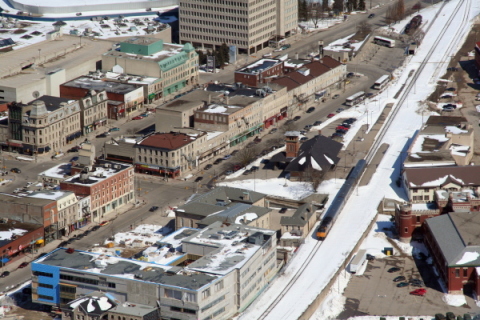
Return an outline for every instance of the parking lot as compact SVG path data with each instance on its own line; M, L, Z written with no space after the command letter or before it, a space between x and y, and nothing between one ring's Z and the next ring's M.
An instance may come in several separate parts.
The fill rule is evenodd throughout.
M346 299L345 310L338 319L345 319L353 315L363 315L367 314L376 315L416 316L420 315L433 316L437 313L453 312L457 315L466 313L479 314L480 308L475 305L475 301L471 297L466 297L468 305L459 307L450 306L443 302L443 293L433 269L427 264L425 260L408 257L394 256L368 262L365 272L358 276L353 275L344 293ZM404 287L397 287L398 282L392 280L399 276L404 276L407 282L412 279L420 279L424 282L427 292L425 296L415 296L408 293L418 288L411 285ZM401 270L389 274L388 270L393 267L397 267Z

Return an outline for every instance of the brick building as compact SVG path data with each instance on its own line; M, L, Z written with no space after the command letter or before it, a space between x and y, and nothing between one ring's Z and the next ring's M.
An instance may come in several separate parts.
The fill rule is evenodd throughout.
M257 87L263 83L268 83L273 77L283 75L284 61L273 59L262 59L235 71L234 78L235 83L242 83L248 86Z
M480 212L480 166L463 166L461 167L412 168L407 168L404 170L403 181L409 196L409 203L397 207L395 215L397 230L401 241L408 242L413 238L421 237L421 227L427 219L443 214L454 212Z
M7 263L24 253L31 253L34 249L43 245L44 241L44 229L42 224L30 223L13 220L6 218L1 218L0 231L0 236L2 239L0 242L0 265Z
M107 117L111 119L117 119L126 117L131 113L142 108L144 100L143 91L144 93L142 86L103 80L98 77L82 76L60 85L60 96L69 99L79 99L83 98L92 90L99 93L105 90L108 99L107 106ZM121 110L117 102L124 106ZM114 101L114 103L110 103L109 100Z
M81 171L70 178L60 183L61 190L73 191L79 197L83 197L90 196L90 209L92 216L92 221L100 222L101 218L106 214L122 206L135 201L134 188L134 173L133 166L121 163L100 160L93 164L93 166L84 165L80 165L76 168L71 168L73 172Z
M453 212L429 219L425 222L424 233L424 242L428 249L432 258L434 265L440 276L447 286L448 293L455 294L463 294L474 297L477 301L480 296L480 242L478 236L478 231L480 228L480 214L471 212Z
M43 225L44 232L43 239L46 244L62 236L61 235L58 229L58 212L56 200L44 199L39 199L24 197L20 197L7 194L0 194L0 218L5 218L20 222L21 223L28 223L38 225Z

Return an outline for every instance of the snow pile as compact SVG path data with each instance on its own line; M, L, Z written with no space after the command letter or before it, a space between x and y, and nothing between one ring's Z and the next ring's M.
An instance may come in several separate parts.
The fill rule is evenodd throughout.
M226 186L250 190L288 199L299 200L304 198L314 193L311 183L305 182L293 182L286 179L278 178L264 180L254 179L217 183L220 186Z
M451 306L455 306L460 307L458 306L466 305L467 303L464 295L445 294L444 295L442 299L446 304Z
M456 264L460 265L463 264L464 264L477 260L477 259L480 255L478 252L465 252L460 260L458 260Z

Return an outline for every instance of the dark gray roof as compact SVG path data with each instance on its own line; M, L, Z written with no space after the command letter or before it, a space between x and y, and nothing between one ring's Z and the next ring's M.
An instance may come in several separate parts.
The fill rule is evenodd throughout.
M340 158L338 156L343 144L322 135L318 135L313 138L306 141L301 145L297 157L292 160L286 167L285 171L294 171L301 172L310 167L313 167L313 160L322 168L322 172L326 172L339 162Z
M293 215L289 217L285 216L282 216L280 222L281 225L284 226L288 225L289 226L298 226L303 227L314 213L316 208L317 207L313 206L313 210L310 210L310 204L306 203L305 203L298 208Z
M480 185L480 166L449 166L451 167L411 168L405 168L404 173L406 180L409 184L409 188L424 188L427 182L429 187L433 187L443 185L449 181L459 184L462 186L467 186L471 187ZM432 183L435 182L435 185Z
M8 39L1 39L0 42L0 47L10 46L15 44L15 42L10 38L6 38Z
M480 233L477 231L480 230L480 215L476 213L466 212L455 212L442 215L432 218L426 220L426 224L444 257L449 267L456 266L480 266L480 256L475 259L466 259L464 263L459 263L466 253L474 257L477 253L480 254Z
M60 108L60 103L64 103L63 102L67 103L73 99L70 99L46 95L43 95L37 99L30 102L29 104L33 104L33 102L38 101L43 101L45 104L47 111L54 111Z
M202 228L206 227L216 221L232 223L235 223L237 218L248 213L255 213L259 218L272 210L262 207L254 206L249 204L241 203L235 203L224 210L218 213L210 215L198 222L198 227ZM244 221L243 224L248 224L249 221Z
M136 281L143 281L184 288L194 290L196 290L216 279L218 277L205 274L192 274L188 275L180 274L166 274L170 267L151 263L149 268L140 268L147 263L145 262L138 263L138 261L115 257L113 258L119 262L100 267L95 263L94 257L98 258L100 254L78 251L76 250L72 253L67 253L65 249L57 249L42 260L38 260L36 263L70 269L79 270L83 273L88 274L101 274L115 276L126 274L132 274L137 275ZM99 271L90 271L95 268L99 268Z
M249 204L252 204L267 196L265 194L259 193L254 191L229 187L217 187L209 192L198 196L194 198L189 202L177 209L177 211L199 215L203 216L207 216L211 214L220 212L233 205L233 203L238 202ZM246 199L247 193L249 200Z

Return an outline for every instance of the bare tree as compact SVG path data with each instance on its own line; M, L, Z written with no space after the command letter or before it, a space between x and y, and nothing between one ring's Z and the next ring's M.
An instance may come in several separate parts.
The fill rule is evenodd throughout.
M258 151L256 147L252 147L250 148L244 148L242 149L235 155L234 162L236 162L241 166L243 167L247 165L257 158Z
M370 24L366 21L361 21L357 26L357 34L364 38L370 33L372 29Z
M295 122L291 122L289 123L285 123L284 125L280 126L280 132L285 133L285 132L298 130L297 128L297 124Z
M318 25L321 20L323 17L323 13L319 6L317 6L317 8L311 11L311 17L310 17L315 29L318 28Z
M312 183L312 187L316 190L320 184L323 178L323 172L318 170L313 169L310 165L302 172L301 177L302 181L307 181Z

